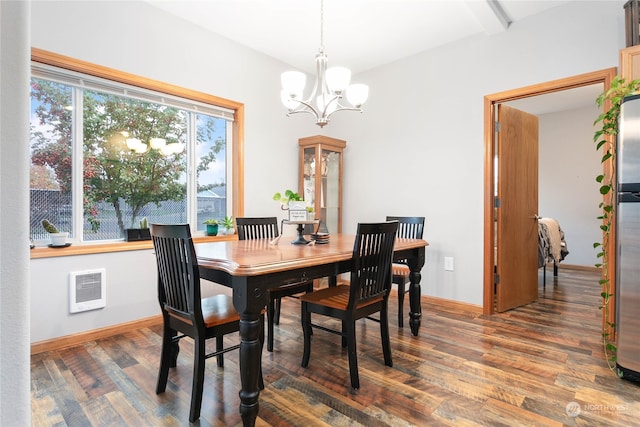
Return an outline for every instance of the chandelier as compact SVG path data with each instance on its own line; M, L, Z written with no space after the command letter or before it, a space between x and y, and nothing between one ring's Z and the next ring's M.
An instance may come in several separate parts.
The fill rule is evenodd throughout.
M287 116L298 113L306 113L313 114L316 118L316 124L321 127L325 126L329 121L329 116L338 111L348 110L362 112L361 106L367 99L369 90L367 85L361 84L349 84L351 79L351 71L344 67L333 67L327 69L328 59L324 51L323 38L324 15L323 0L321 0L320 27L320 46L315 58L317 76L315 84L311 93L307 99L303 99L303 93L306 82L306 75L298 71L288 71L281 74L282 89L280 98L287 109ZM343 96L345 96L350 105L345 105Z

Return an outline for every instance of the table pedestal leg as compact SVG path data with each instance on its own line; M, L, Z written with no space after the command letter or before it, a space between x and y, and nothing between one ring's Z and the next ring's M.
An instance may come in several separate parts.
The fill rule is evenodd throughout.
M417 337L420 328L422 312L421 307L421 287L420 283L421 279L421 270L425 262L424 248L418 250L417 256L406 259L410 269L409 301L410 299L410 318L409 322L412 334Z
M410 275L411 279L409 291L410 307L410 318L409 322L412 334L417 337L421 321L421 306L420 302L421 298L421 289L420 282L421 274L412 272Z
M298 234L297 239L291 242L292 244L301 245L305 245L309 243L310 242L306 240L303 235L304 228L303 224L298 224L297 228Z
M240 410L243 426L255 426L255 422L258 415L259 405L259 378L261 366L261 359L262 345L260 341L261 325L259 315L241 314L240 325L240 358L241 390L239 396L241 401L240 406Z

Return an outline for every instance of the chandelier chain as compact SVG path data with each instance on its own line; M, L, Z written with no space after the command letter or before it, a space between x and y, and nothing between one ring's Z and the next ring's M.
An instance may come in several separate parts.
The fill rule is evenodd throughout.
M320 46L321 50L324 50L324 1L325 0L321 0L320 3L320 13Z

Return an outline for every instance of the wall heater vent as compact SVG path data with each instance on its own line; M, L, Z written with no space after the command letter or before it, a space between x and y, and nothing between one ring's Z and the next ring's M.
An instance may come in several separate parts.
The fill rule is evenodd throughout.
M70 273L70 313L74 313L102 308L106 306L106 269L96 269L94 270L89 270L73 272Z

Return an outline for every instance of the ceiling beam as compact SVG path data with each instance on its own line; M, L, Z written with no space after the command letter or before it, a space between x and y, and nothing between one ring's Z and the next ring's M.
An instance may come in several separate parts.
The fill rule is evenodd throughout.
M506 31L510 25L512 21L504 10L504 9L498 0L494 0L474 1L465 1L467 7L475 17L488 34L493 34Z

